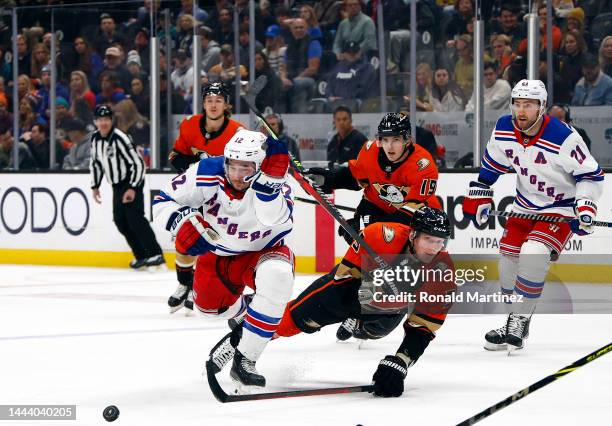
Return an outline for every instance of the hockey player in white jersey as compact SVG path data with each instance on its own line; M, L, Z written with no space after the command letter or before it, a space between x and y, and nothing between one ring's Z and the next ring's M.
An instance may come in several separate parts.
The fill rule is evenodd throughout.
M470 183L468 194L463 203L463 213L478 226L487 222L493 196L492 186L501 175L514 170L516 174L516 194L512 209L519 213L533 213L574 218L571 222L555 223L515 218L508 219L500 244L499 274L503 295L522 295L522 303L506 304L509 315L505 325L486 334L485 348L490 350L521 349L528 335L529 323L539 297L551 262L556 260L573 233L581 236L593 233L592 224L597 212L596 203L601 193L604 174L578 133L567 124L545 114L547 95L545 85L539 80L520 80L511 92L511 115L502 116L497 122L484 154L478 180Z
M290 188L285 183L289 162L286 145L267 137L261 133L242 129L235 134L224 148L224 156L204 159L192 165L182 174L174 178L154 200L155 219L174 236L177 251L198 257L194 277L194 307L205 317L231 319L241 323L241 336L234 355L231 377L240 384L248 386L265 386L265 378L256 371L255 364L280 322L285 306L291 295L294 278L294 255L282 240L292 230L293 220L292 214L293 204ZM255 295L246 297L242 294L246 286L255 289Z

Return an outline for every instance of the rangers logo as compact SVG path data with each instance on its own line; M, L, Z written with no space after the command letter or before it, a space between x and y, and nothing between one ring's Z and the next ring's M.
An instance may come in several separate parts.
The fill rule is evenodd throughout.
M422 171L423 170L429 166L431 162L427 159L426 158L422 158L417 161L418 171Z
M394 185L390 184L383 184L375 183L373 185L382 200L386 201L392 204L400 204L404 202L405 197L409 191L409 187L404 186L398 187Z
M395 236L395 230L392 228L385 225L382 226L383 238L386 243L391 243Z

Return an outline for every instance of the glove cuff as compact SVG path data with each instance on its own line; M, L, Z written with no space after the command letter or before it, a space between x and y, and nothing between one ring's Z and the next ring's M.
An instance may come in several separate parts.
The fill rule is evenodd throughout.
M493 198L493 191L489 185L479 182L473 181L469 183L468 198Z
M185 221L189 220L189 218L200 214L198 210L189 206L185 206L172 213L167 222L166 226L166 230L170 232L175 237L178 231Z
M407 375L407 368L406 364L402 359L397 356L391 355L387 355L384 359L380 361L379 366L385 366L393 369L401 373L405 379Z
M259 172L252 178L253 180L251 186L252 189L257 192L259 196L260 194L268 197L275 198L282 188L285 183L285 178L283 177L281 178L269 176L263 172ZM260 197L259 198L265 201L270 201Z

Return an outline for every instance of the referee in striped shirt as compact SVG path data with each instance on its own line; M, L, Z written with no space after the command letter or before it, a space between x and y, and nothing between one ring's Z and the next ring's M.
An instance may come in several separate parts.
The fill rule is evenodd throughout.
M137 269L147 266L157 266L165 263L161 249L147 219L144 214L144 201L143 190L145 171L145 165L142 158L135 149L129 136L113 126L111 107L104 105L99 105L94 112L94 122L97 129L91 136L91 159L90 163L91 185L94 200L99 204L101 203L100 186L104 175L113 189L113 219L119 231L126 239L135 257L130 264L130 268Z

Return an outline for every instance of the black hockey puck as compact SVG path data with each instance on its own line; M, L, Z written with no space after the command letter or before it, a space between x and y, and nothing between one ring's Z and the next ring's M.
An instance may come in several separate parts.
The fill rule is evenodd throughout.
M120 413L120 412L117 406L112 405L107 407L106 407L103 412L103 417L106 421L111 422L115 421L118 417Z

